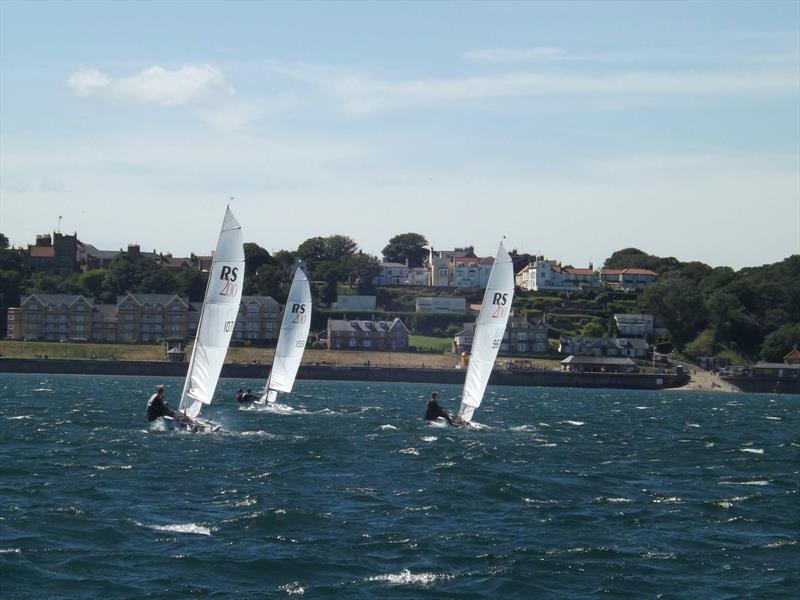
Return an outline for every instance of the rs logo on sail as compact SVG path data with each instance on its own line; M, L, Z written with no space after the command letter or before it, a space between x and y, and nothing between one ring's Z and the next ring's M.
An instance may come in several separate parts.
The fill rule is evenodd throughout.
M238 276L238 267L231 267L227 265L223 265L220 274L220 280L224 280L225 284L219 295L223 296L236 297L239 288L239 284L234 283Z
M496 292L492 299L492 304L496 307L492 314L492 318L502 318L507 316L507 309L506 305L507 301L508 293L504 293Z
M292 305L291 312L295 315L292 320L292 323L304 323L306 319L307 315L305 314L306 308L305 303L296 303Z

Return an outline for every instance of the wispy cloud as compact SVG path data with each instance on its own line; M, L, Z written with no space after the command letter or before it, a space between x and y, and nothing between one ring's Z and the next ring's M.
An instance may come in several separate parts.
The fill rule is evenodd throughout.
M800 94L800 80L796 68L782 66L760 69L652 70L630 71L602 74L597 73L521 71L489 75L444 78L392 79L379 77L369 73L303 64L275 64L270 68L273 72L309 85L337 99L345 112L356 114L433 105L451 106L458 103L497 99L528 98L550 96L579 97L587 101L605 97L625 102L633 99L650 98L657 101L678 96L690 97Z
M464 59L472 62L489 63L520 62L545 61L570 59L570 57L563 48L556 47L533 47L529 48L501 48L472 50L467 52L462 55Z
M134 75L116 79L95 69L77 71L68 78L67 83L79 96L98 96L119 100L164 106L177 106L186 104L201 98L215 91L222 91L232 95L234 89L227 84L223 72L209 65L187 65L171 70L156 65L148 68Z

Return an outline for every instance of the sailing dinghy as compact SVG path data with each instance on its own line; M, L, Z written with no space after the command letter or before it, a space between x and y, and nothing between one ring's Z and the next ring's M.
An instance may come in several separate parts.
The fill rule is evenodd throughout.
M195 431L213 431L219 428L219 424L198 418L203 405L211 403L235 325L240 306L245 270L243 243L240 225L228 206L224 219L211 266L204 300L188 370L179 405L180 417L174 420L174 426Z
M261 404L274 404L277 398L278 392L290 393L292 389L302 358L309 333L311 320L312 300L308 278L301 265L297 265L284 310L281 327L272 366L263 395L257 402Z
M512 261L501 242L494 264L490 273L479 315L476 321L470 358L459 413L460 419L468 424L472 421L474 411L480 406L487 385L504 335L514 294L514 271Z

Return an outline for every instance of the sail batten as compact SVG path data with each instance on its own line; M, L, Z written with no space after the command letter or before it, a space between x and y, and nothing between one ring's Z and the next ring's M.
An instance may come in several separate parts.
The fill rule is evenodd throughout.
M244 281L244 256L241 227L228 207L226 212L211 266L196 336L180 402L180 411L191 417L196 417L204 404L211 403L238 315Z
M289 393L292 389L303 355L310 328L312 303L309 281L301 266L297 266L285 307L278 341L273 360L272 367L264 393L259 401L272 403L277 399L277 392Z
M510 313L514 291L514 281L513 262L501 243L490 274L480 311L475 324L471 354L465 381L459 415L464 421L470 421L476 408L480 406L500 348Z

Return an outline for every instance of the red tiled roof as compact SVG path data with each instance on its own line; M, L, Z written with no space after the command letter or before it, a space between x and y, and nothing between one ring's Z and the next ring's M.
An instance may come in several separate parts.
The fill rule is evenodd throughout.
M657 273L647 269L637 268L628 268L622 272L635 275L648 275L657 276Z
M579 268L568 267L561 270L569 274L578 275L591 275L595 272L590 268Z
M33 257L55 257L55 251L52 246L29 246L30 256Z

